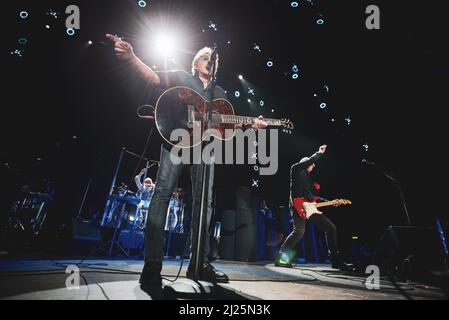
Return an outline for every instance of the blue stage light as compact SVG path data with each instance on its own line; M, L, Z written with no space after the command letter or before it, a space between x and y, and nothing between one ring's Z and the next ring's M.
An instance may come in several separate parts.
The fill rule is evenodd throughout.
M23 19L27 18L29 15L27 11L21 11L19 14L19 16Z
M366 143L362 146L364 147L366 152L368 152L369 147L368 143Z
M68 34L66 35L73 36L75 34L75 30L72 28L67 28L66 33Z
M299 3L295 1L293 2L291 2L291 7L295 8L298 7Z
M250 87L248 87L248 94L250 94L255 95L254 91L255 90Z
M320 103L320 108L322 109L326 108L327 104L323 102L324 103Z
M295 64L293 64L292 67L292 72L297 73L298 73L299 70L297 65Z
M322 25L324 22L325 21L321 18L319 19L317 19L316 22L318 25Z
M22 55L24 51L25 50L16 49L15 50L10 52L12 56L13 55L17 55L18 57L22 57Z
M145 2L147 1L142 0L138 1L138 5L143 8L146 7L147 3Z
M209 26L208 24L209 29L211 29L215 31L219 30L217 28L217 26L214 22L210 21L209 22Z
M297 73L293 73L295 74L292 74L292 79L296 79L295 80L299 78L297 77L299 77Z
M273 61L269 60L268 60L266 64L268 68L269 66L270 68L273 67L273 63L274 65Z
M19 38L18 41L19 44L24 45L28 43L26 42L28 42L26 38L22 37L23 38Z
M235 91L235 95L234 93L235 97L239 98L237 97L240 97L240 92L239 91Z
M264 102L262 99L259 103L259 104L262 108L264 106Z
M352 121L350 117L349 116L345 118L345 120L348 126L349 125L350 125Z
M59 13L54 11L52 10L54 9L50 9L47 11L47 15L52 16L56 19L58 18Z

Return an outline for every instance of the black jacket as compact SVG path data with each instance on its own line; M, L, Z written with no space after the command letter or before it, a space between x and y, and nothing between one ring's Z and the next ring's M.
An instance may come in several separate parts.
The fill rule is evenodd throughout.
M321 157L322 153L317 152L309 158L310 159L302 163L296 163L291 166L290 177L290 195L291 199L299 197L303 197L309 201L314 201L314 188L312 179L309 172L307 172L307 168L312 164L316 163Z

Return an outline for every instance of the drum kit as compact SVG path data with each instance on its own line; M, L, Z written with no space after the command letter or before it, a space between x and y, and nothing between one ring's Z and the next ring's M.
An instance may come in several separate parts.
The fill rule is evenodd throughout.
M125 184L115 188L114 192L108 198L109 205L105 211L101 221L101 225L106 228L135 230L140 231L145 230L148 216L148 210L152 199L146 201L142 201L135 192L130 191ZM168 206L165 230L171 231L175 233L184 233L184 217L185 205L183 197L184 192L181 188L177 188L173 193Z

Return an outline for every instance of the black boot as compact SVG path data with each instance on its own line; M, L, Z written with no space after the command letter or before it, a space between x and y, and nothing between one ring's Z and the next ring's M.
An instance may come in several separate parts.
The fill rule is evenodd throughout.
M160 272L161 268L157 265L150 263L145 263L144 266L142 273L140 277L139 282L142 287L162 287L162 278Z
M207 282L216 283L228 283L229 279L227 275L221 271L215 269L210 263L206 263L199 267L199 269L198 280L207 281ZM194 281L194 274L195 270L194 270L193 266L189 265L186 276L190 279Z

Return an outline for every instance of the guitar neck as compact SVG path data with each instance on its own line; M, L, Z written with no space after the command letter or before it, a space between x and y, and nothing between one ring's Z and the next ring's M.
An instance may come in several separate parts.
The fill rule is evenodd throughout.
M221 115L221 119L222 123L233 124L244 124L248 125L253 124L255 119L258 119L255 117L242 116L232 115ZM264 118L263 120L266 121L268 126L282 126L282 121L277 119Z
M317 209L319 207L331 206L337 204L338 202L338 200L331 200L333 201L329 201L317 203L316 204Z

